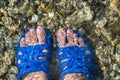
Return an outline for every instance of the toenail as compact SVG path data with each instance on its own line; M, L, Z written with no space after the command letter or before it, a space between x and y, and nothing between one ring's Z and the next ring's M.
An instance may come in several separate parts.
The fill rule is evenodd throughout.
M17 54L22 55L22 52L18 51L20 52Z
M60 52L59 55L62 55L63 53L64 52Z
M46 49L42 50L42 52L47 53L48 51L49 50Z
M22 63L21 62L20 58L18 61L18 64Z
M87 50L86 49L85 54L88 54L89 51Z

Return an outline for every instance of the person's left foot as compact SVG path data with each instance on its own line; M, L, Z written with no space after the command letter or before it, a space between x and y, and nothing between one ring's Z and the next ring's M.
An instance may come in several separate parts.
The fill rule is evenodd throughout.
M57 34L57 39L58 45L60 48L63 47L75 46L79 46L84 47L85 45L84 40L83 42L82 38L78 37L77 34L74 33L73 30L69 29L67 31L63 28L60 28L57 32L56 36ZM64 80L87 80L85 79L86 77L87 76L81 73L68 73L70 74L66 74L64 77ZM62 62L60 63L62 63L68 60L69 59L64 59L60 61ZM62 69L64 70L67 68L65 67ZM66 40L67 38L68 42Z

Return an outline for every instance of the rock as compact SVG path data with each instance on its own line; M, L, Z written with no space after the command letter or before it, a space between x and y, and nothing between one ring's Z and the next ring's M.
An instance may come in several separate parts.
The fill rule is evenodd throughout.
M101 26L100 31L102 34L102 36L103 34L105 38L112 44L111 42L112 40L112 33L107 31L103 26L102 28Z
M37 16L39 15L34 14L33 16L32 14L32 18L31 21L35 23L36 22L37 22L39 17Z
M15 74L11 74L9 78L11 78L8 80L18 80L16 75Z
M20 7L20 10L19 10L21 14L25 14L26 13L28 8L29 8L28 4L29 3L25 1Z
M119 70L118 64L113 64L113 70L115 70L115 71Z
M115 55L116 62L120 64L120 55L118 54Z
M76 24L74 25L78 24L83 23L81 22L92 20L93 16L93 12L90 8L90 7L87 2L83 2L79 4L82 6L83 6L81 10L75 11L72 15L68 16L67 16L66 20L70 21L72 25L73 24ZM73 19L73 17L74 17L74 18Z
M17 0L10 0L9 2L9 6L14 6L15 2L19 1Z
M79 31L82 35L85 34L85 30L82 28L80 28Z
M50 12L49 14L48 12L48 17L53 18L54 16L54 12Z
M14 52L15 54L14 50L10 50L6 51L0 59L0 76L1 76L9 71L8 70L9 65L11 65L12 61L13 63L14 57Z
M119 41L119 39L117 38L111 41L112 46L115 46Z
M105 72L109 71L107 70L109 69L105 66L102 66L101 69Z
M10 71L11 73L16 74L17 74L18 70L17 72L17 67L15 66L11 66Z
M34 14L35 10L35 7L34 6L30 6L26 13L26 16L29 17Z
M8 69L8 65L7 67L3 58L2 60L0 57L0 76L5 75L3 74L7 73Z
M116 76L115 80L119 80L120 78L120 76Z
M112 71L110 74L111 77L112 75L112 77L116 74Z
M5 27L9 28L9 27L12 23L13 22L11 17L2 17L2 22L4 23Z
M120 14L120 7L119 9L120 4L119 0L111 0L110 3L110 8L114 10Z
M104 27L104 26L107 22L107 21L106 17L101 18L99 21L98 19L95 23L97 28L98 27Z

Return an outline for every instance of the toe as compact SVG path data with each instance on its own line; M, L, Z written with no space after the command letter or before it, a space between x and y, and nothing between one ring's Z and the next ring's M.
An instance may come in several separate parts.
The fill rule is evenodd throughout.
M66 45L66 32L64 28L60 28L57 32L56 34L59 47L65 47Z
M31 44L30 32L28 32L27 34L26 32L25 38L25 42L26 46Z
M37 44L37 37L36 30L34 29L30 29L30 35L31 41L31 45L33 45Z
M73 33L74 35L73 30L69 29L67 31L67 37L68 43L67 44L68 46L72 46L74 42L73 35Z
M46 35L45 31L43 27L39 26L37 29L37 33L38 43L41 44L45 43L46 41Z
M25 43L25 38L22 38L20 41L20 46L22 47L26 46Z
M75 46L76 45L78 45L78 38L77 34L74 34L73 36Z
M85 46L85 44L82 38L79 38L79 46Z

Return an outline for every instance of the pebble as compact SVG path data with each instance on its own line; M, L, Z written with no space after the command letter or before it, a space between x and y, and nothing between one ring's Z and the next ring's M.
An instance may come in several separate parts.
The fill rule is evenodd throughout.
M82 35L85 34L85 30L82 28L80 28L79 31Z
M120 14L120 10L118 6L119 6L120 3L119 0L111 0L110 3L110 8L114 10L118 13Z
M113 70L117 71L119 68L118 69L118 64L113 64Z
M11 66L10 71L11 73L16 74L17 74L17 67L15 66Z
M112 75L112 78L115 74L113 70L110 74L111 77Z
M18 80L16 75L15 74L11 74L10 76L10 80Z
M76 11L71 15L66 17L67 21L70 21L72 25L75 24L81 25L79 24L82 23L82 22L92 20L94 13L90 8L90 7L87 2L82 2L84 3L79 3L79 5L83 6L81 10Z
M54 17L54 12L49 12L48 15L51 19L52 18Z
M104 26L107 22L107 21L106 17L104 17L101 19L96 21L97 25L96 23L96 27L100 27L100 28L104 27Z
M33 16L32 14L32 18L31 21L35 23L36 22L37 22L39 18L38 15L34 14Z
M116 80L120 80L120 76L118 76L114 79Z
M115 56L116 62L120 64L120 54L116 54Z

